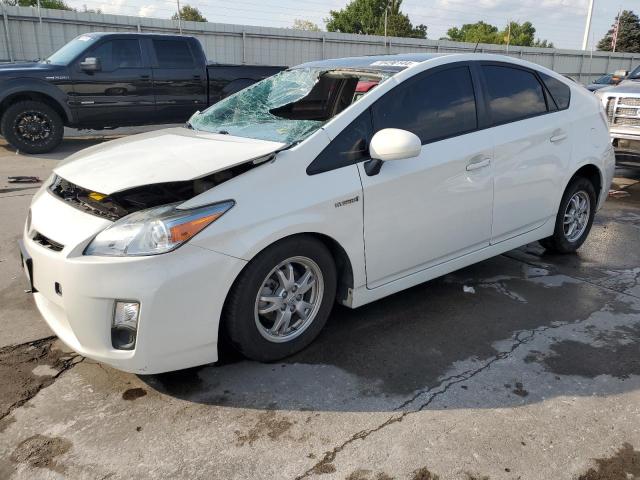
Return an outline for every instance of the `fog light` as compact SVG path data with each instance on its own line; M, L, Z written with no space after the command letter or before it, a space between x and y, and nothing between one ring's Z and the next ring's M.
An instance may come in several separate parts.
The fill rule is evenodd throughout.
M135 346L140 304L138 302L116 301L114 311L111 333L112 344L114 348L124 350L132 350Z

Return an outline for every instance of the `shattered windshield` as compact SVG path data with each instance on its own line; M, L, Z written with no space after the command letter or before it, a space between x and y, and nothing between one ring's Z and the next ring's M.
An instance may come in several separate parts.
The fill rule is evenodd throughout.
M341 71L312 68L301 68L281 72L257 83L219 102L191 118L189 124L193 129L244 137L273 141L289 144L299 142L317 130L327 121L353 103L358 97L359 86L364 82L377 85L391 74Z

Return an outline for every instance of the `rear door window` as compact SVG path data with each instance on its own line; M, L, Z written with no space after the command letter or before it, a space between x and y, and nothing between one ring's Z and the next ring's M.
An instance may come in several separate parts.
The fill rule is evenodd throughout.
M187 68L192 67L195 63L191 50L187 42L183 40L163 39L153 39L153 44L159 68Z
M478 125L475 97L471 74L468 66L460 66L432 72L426 72L397 86L374 104L373 109L375 131L386 128L397 128L407 130L417 135L423 144L467 133L477 129Z
M490 115L494 124L502 124L516 121L548 112L543 88L534 74L527 70L505 66L489 65L482 65L482 69L486 82Z

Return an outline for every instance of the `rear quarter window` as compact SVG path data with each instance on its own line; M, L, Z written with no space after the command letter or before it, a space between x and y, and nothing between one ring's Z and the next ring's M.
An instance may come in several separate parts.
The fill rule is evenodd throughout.
M539 71L540 76L549 92L558 109L563 110L569 108L571 96L571 91L570 87L555 78L540 72ZM610 76L606 83L610 82Z

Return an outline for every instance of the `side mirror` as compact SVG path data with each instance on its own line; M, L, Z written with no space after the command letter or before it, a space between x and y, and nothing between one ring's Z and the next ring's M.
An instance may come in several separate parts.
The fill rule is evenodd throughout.
M421 141L418 136L406 130L391 128L387 128L377 132L370 141L369 150L371 161L365 164L366 173L370 176L375 175L379 172L383 161L392 161L406 159L416 157L420 154L422 146Z
M80 69L88 73L91 73L101 71L101 64L99 58L93 57L86 57L80 64Z

